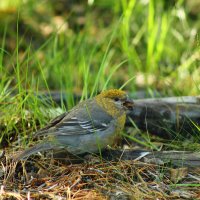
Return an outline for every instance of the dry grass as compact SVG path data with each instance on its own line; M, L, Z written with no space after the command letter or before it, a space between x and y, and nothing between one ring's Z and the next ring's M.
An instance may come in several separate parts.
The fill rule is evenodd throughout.
M174 173L171 173L172 169L166 166L160 166L151 164L143 163L139 161L122 161L116 162L100 161L97 156L95 159L78 164L66 164L56 161L53 159L44 159L44 157L15 164L3 161L2 160L1 189L1 199L71 199L75 200L82 199L93 199L97 200L106 199L170 199L178 199L180 198L191 199L200 197L199 189L191 184L197 184L200 179L199 173L197 169L188 171L187 168L185 175L180 178L177 187L174 181ZM186 185L179 185L183 183Z

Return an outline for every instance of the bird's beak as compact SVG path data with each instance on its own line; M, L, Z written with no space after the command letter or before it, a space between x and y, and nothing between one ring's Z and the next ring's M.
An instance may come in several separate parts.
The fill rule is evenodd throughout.
M132 99L129 98L125 99L125 100L123 104L124 107L128 110L133 110L134 103Z

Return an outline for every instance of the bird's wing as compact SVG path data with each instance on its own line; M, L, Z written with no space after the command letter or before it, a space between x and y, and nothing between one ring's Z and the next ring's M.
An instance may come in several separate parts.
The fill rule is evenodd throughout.
M50 124L48 124L44 127L37 131L34 135L34 137L42 136L43 134L47 133L49 129L53 128L57 124L69 113L66 112L58 116L51 121L48 123Z
M57 135L76 135L91 134L95 133L99 131L103 131L107 129L109 125L108 123L103 123L98 120L86 120L80 121L78 118L74 117L72 118L63 120L59 125L58 124L54 130L54 133Z
M107 129L113 117L107 114L106 115L104 110L95 104L94 106L92 101L88 104L81 104L77 110L77 106L71 111L69 113L65 113L61 115L56 118L48 125L36 134L36 136L42 136L47 134L54 135L77 135L88 134L92 134L98 131L103 131Z

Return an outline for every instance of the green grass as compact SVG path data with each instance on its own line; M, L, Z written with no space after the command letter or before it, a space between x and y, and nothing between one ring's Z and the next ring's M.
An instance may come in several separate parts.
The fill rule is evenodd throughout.
M170 187L176 188L177 187L181 187L179 188L184 187L200 187L200 184L196 183L197 184L193 183L195 184L190 183L192 184L171 184Z
M13 151L26 147L28 143L32 143L32 134L54 117L65 110L73 107L77 102L74 98L74 94L81 95L81 101L95 95L100 91L110 88L122 88L133 94L137 91L144 90L153 97L155 90L167 96L200 95L200 68L199 64L200 54L199 29L200 31L199 14L194 15L187 5L187 1L179 0L175 1L155 0L144 1L128 0L102 0L88 1L92 4L65 1L54 2L43 0L37 2L33 0L24 1L0 0L0 136L1 147L10 146ZM71 166L59 167L52 163L48 163L52 168L49 182L55 187L59 181L66 188L68 183L65 184L62 173L66 175L66 180L73 182L86 173L87 178L83 180L82 188L88 185L90 179L96 184L93 188L99 188L104 185L110 188L117 184L132 195L148 197L157 198L159 193L161 198L169 198L165 191L153 190L154 184L163 189L165 184L173 188L180 187L199 187L199 184L188 182L173 184L169 182L168 175L163 166L142 166L124 161L112 164L102 163L95 165L90 163L85 166L77 166L74 172ZM179 134L168 128L167 132L178 135L173 141L169 141L151 136L149 133L139 131L133 121L134 130L129 136L125 131L124 136L142 148L153 150L184 150L199 151L199 127L196 123L190 133L196 132L196 136L183 142ZM62 110L58 112L52 100L45 102L37 96L42 91L49 93L54 90L65 91L68 105L62 104ZM59 180L54 184L51 179L56 171ZM102 174L97 171L87 171L92 169L103 170ZM64 192L65 196L67 190L74 190L68 187ZM47 166L44 159L41 163Z
M52 101L47 106L37 98L35 94L42 90L60 90L67 93L68 109L76 104L73 94L78 93L82 95L82 100L94 95L99 91L109 88L123 88L131 93L143 89L150 92L156 89L161 91L167 95L198 95L200 90L199 68L200 51L198 31L199 27L198 21L192 19L183 1L176 1L172 6L163 1L150 0L149 4L144 1L94 1L92 5L83 4L79 7L84 11L84 15L75 10L70 12L66 16L64 12L60 15L61 23L56 24L54 10L59 8L42 0L37 6L33 0L17 4L16 11L11 15L6 13L5 6L0 7L7 17L5 21L0 15L0 21L3 22L0 28L1 41L0 58L0 77L1 99L0 109L3 114L0 119L2 124L7 124L2 136L11 130L15 130L19 134L24 136L42 126L51 118L49 114L41 111L40 107L52 107ZM26 111L30 111L31 130L27 131ZM20 125L12 122L13 117L21 121ZM79 16L83 17L82 25L78 24ZM15 92L16 95L10 98L9 94ZM152 146L151 142L147 140L146 145Z

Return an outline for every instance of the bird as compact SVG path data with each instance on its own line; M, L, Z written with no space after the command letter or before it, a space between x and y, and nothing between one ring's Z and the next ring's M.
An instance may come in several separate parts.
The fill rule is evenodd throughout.
M132 110L133 110L134 104L133 100L129 98L129 97L125 91L117 89L111 89L100 92L101 93L90 99L88 99L79 103L69 111L64 113L60 115L54 119L45 127L35 133L34 137L38 138L42 138L38 143L33 146L28 148L23 151L18 155L14 157L15 161L24 160L32 155L42 151L55 150L59 150L61 149L74 155L77 155L85 153L97 153L102 150L109 146L113 146L120 137L120 133L124 128L126 119L126 115Z

